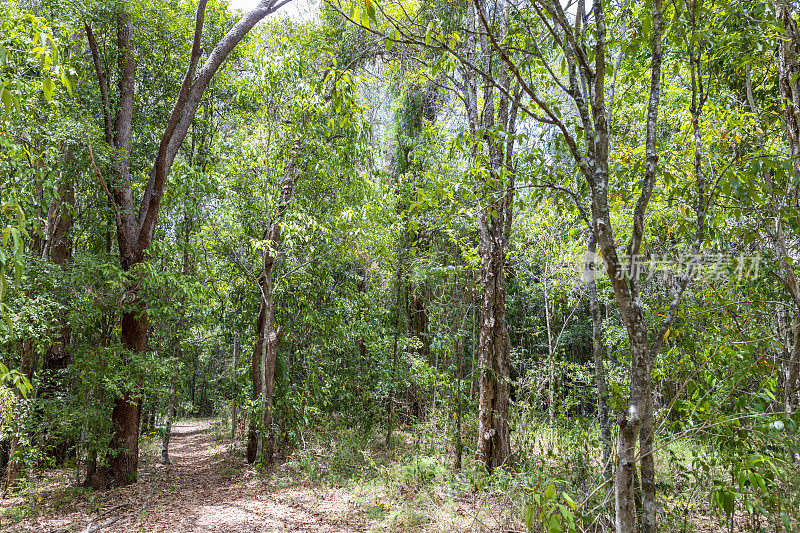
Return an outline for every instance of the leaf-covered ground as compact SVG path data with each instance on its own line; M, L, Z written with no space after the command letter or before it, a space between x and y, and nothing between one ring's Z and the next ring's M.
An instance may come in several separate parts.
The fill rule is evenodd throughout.
M324 484L304 476L290 459L266 476L245 464L240 442L238 447L212 430L212 419L175 423L170 449L171 465L159 464L156 442L144 447L140 458L139 481L127 487L97 492L75 487L73 470L49 470L29 481L17 495L0 501L0 530L18 532L128 532L133 531L198 532L349 531L475 531L496 530L505 520L498 504L465 492L453 498L438 491L411 486L400 487L399 498L374 485ZM324 453L309 450L306 455L325 461Z
M229 454L229 442L215 440L209 429L210 421L194 421L175 424L171 452L172 465L160 465L152 454L143 454L139 481L128 487L101 492L85 492L71 488L68 479L51 479L37 490L26 489L24 496L2 500L3 528L12 531L201 531L215 532L308 531L359 531L370 528L364 513L350 503L351 495L340 489L280 483L257 476L245 464L240 454Z

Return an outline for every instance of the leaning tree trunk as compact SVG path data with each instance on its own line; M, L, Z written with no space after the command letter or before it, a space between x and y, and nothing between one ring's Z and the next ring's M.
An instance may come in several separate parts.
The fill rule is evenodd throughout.
M86 22L85 31L100 89L105 141L112 150L111 164L114 179L110 189L96 165L89 145L93 169L97 173L104 191L113 202L121 264L125 271L145 260L144 254L153 239L170 169L187 134L205 90L228 55L259 21L290 0L262 0L236 22L207 54L204 64L199 65L204 53L202 45L206 0L198 0L191 53L188 65L176 99L165 125L150 175L137 207L134 197L130 157L135 102L136 56L134 41L134 20L130 2L122 2L116 12L117 59L116 64L117 100L112 103L109 79L90 25ZM110 447L109 467L113 485L122 485L135 481L138 462L138 434L141 410L140 386L116 399L112 415L113 431ZM143 352L147 346L147 318L141 304L123 313L121 333L123 348L137 353ZM135 301L137 290L129 290Z

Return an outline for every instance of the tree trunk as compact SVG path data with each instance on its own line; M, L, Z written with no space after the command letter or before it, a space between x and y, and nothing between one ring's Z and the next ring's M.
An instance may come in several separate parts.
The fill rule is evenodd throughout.
M167 465L171 464L169 457L169 444L171 435L173 419L175 412L176 390L175 382L173 379L170 384L170 389L166 415L162 438L161 457L161 463Z
M237 390L237 366L239 342L238 333L234 333L234 343L231 368L232 386L231 415L231 439L236 440L237 425L238 421L237 402L238 397Z
M794 317L793 330L793 339L791 352L787 367L786 377L784 386L785 392L784 403L787 416L791 416L798 408L798 379L800 379L800 312Z
M786 39L779 39L778 54L778 83L783 102L783 116L786 136L795 173L800 174L800 29L796 18L797 10L796 5L793 11L790 3L783 0L777 0L776 17L786 32ZM784 389L784 404L787 416L796 412L798 404L797 392L800 373L800 288L783 231L781 206L794 210L789 204L793 195L796 206L800 199L800 182L787 194L786 203L779 199L770 178L768 185L772 192L774 215L777 219L776 238L781 257L781 262L784 272L783 280L795 304L797 315L795 319L793 345L788 364ZM752 92L748 92L754 112L755 106L752 100Z
M141 384L138 379L133 388L123 392L121 397L116 398L112 412L112 436L109 448L109 459L108 464L113 486L122 486L135 482L137 478L138 460L139 429L141 414L141 403L142 399ZM122 317L121 339L124 349L137 353L146 352L148 339L148 319L144 310L137 311L126 311Z
M633 361L629 400L627 408L620 418L620 426L615 485L616 507L616 528L618 533L635 532L637 528L634 478L636 474L636 466L637 460L636 445L648 408L647 404L650 393L650 351L644 327L636 327L636 331L630 332L632 327L628 326ZM633 321L643 326L639 320Z
M259 21L282 5L278 0L262 0L250 11L241 17L209 52L201 68L197 69L204 50L202 46L206 0L200 0L197 8L191 54L184 78L162 134L151 172L137 209L134 200L134 189L131 178L130 160L136 75L136 51L134 47L134 20L129 3L123 3L116 12L117 100L112 104L108 78L90 24L84 26L97 77L101 96L105 141L112 148L111 165L115 179L110 190L96 166L89 146L93 166L107 195L113 200L121 265L124 271L143 261L145 253L153 238L169 171L192 123L205 90L228 55ZM138 461L138 438L141 410L141 392L139 384L116 399L112 414L113 432L110 447L109 467L113 485L123 485L135 481ZM147 347L147 319L141 304L136 310L123 312L121 338L125 349L142 353ZM136 289L128 291L136 300Z
M276 328L275 319L274 292L272 277L274 265L282 243L282 226L286 211L293 196L295 184L299 177L298 160L302 143L299 137L293 141L279 198L273 219L263 236L269 245L264 254L262 269L258 279L260 295L260 307L257 322L257 339L252 358L253 398L260 401L261 411L261 433L255 420L251 420L248 437L247 460L252 464L259 455L263 463L271 465L273 461L272 413L274 386L274 377L280 328ZM261 443L261 454L257 452Z
M477 77L473 71L465 72L464 95L470 132L478 137L480 130L491 130L497 126L512 135L506 143L484 135L474 145L472 155L488 172L492 180L479 178L475 184L476 194L479 200L476 212L482 288L477 355L480 372L477 456L489 471L508 462L511 457L509 415L510 405L510 339L506 324L504 279L505 249L510 233L514 191L512 179L505 183L507 174L512 172L513 138L518 100L511 102L510 81L507 64L502 61L496 66L498 51L489 43L487 18L483 11L485 2L469 2L466 15L467 35L465 39L465 54L470 61L478 61L477 46L480 42L481 57L480 62L485 72L490 73L496 68L502 90L496 99L496 85L487 82L483 83L483 103L480 114L478 108ZM501 41L505 38L508 9L503 8L499 18ZM476 30L477 17L481 19L485 32Z
M276 328L275 319L275 309L273 291L273 286L271 282L272 266L265 270L268 282L265 303L266 311L265 342L262 346L263 354L261 371L262 389L263 429L261 463L268 465L272 465L274 461L274 433L272 429L273 413L274 382L279 334L279 328Z
M478 346L478 354L480 373L480 388L477 455L489 471L505 464L511 456L509 419L510 397L510 340L507 329L505 314L505 293L503 271L505 259L502 243L501 217L492 217L488 210L482 209L478 212L479 228L479 251L481 259L481 273L482 291Z
M544 301L546 325L546 330L548 342L548 422L551 429L554 427L555 375L555 356L552 335L550 304L547 277L549 273L547 264L546 263L542 281Z
M255 405L260 402L262 394L262 382L261 375L262 358L266 317L266 309L263 296L263 287L261 287L262 280L259 277L259 283L262 293L258 316L256 322L257 339L253 349L251 361L252 383L252 393L251 397ZM248 439L246 456L248 464L253 464L259 455L261 442L258 421L255 415L250 420L248 427Z
M387 448L391 446L391 436L393 431L394 421L393 403L395 398L396 372L398 362L399 350L398 346L401 329L401 317L404 312L403 299L405 292L405 285L403 282L403 260L402 251L398 249L397 254L397 265L395 285L396 294L395 309L396 315L394 336L393 341L391 374L387 399L386 411L387 417L387 423L385 444Z
M17 397L13 407L13 415L12 426L14 429L9 449L9 457L3 489L3 495L5 496L19 477L22 470L23 462L21 456L21 449L19 433L23 431L23 421L27 407L22 396L19 391L15 391ZM22 340L21 359L21 366L20 371L29 381L32 379L35 362L35 350L32 341L28 339Z
M608 400L608 395L604 367L605 351L602 339L602 325L603 319L600 309L595 278L593 272L588 272L586 283L589 296L592 325L593 355L597 393L598 419L601 433L602 453L604 468L604 482L607 483L606 496L610 504L609 511L613 512L613 466L611 462L611 456L612 438L609 417ZM592 233L587 249L589 259L593 262L596 249L596 241Z
M462 430L462 386L464 370L464 340L460 335L456 341L455 349L457 362L456 371L455 408L456 419L455 436L455 453L454 470L460 470L462 466L463 444L461 432Z
M657 514L655 477L655 468L653 452L654 421L653 412L653 400L650 380L648 380L647 389L645 393L644 412L639 438L640 447L639 452L641 468L642 510L641 508L642 521L640 529L641 533L654 533L658 530L656 520Z

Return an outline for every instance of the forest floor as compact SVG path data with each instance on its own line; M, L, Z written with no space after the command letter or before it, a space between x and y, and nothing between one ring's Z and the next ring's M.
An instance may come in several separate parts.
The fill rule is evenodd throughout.
M139 481L127 487L96 492L74 486L74 470L48 470L30 479L17 496L0 500L0 530L26 532L119 531L209 532L336 531L469 531L495 529L499 524L487 525L486 503L468 494L448 499L435 494L411 495L404 503L377 485L326 483L309 478L290 458L270 473L261 473L245 463L241 447L214 429L212 419L175 423L170 448L171 465L159 464L155 440L143 448L140 460Z

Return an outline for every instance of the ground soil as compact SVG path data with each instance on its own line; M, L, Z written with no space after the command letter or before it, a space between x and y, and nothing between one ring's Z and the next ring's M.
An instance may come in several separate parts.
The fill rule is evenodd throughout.
M142 455L138 482L127 487L98 492L80 491L67 478L56 482L51 477L39 492L26 489L26 495L0 501L0 530L49 532L88 531L128 532L132 531L173 532L194 531L201 532L344 531L364 531L372 528L363 510L351 503L352 495L341 489L276 481L275 477L260 476L247 467L241 453L231 453L229 441L215 439L209 428L211 420L175 423L171 447L171 465L161 465L156 459L156 453Z

